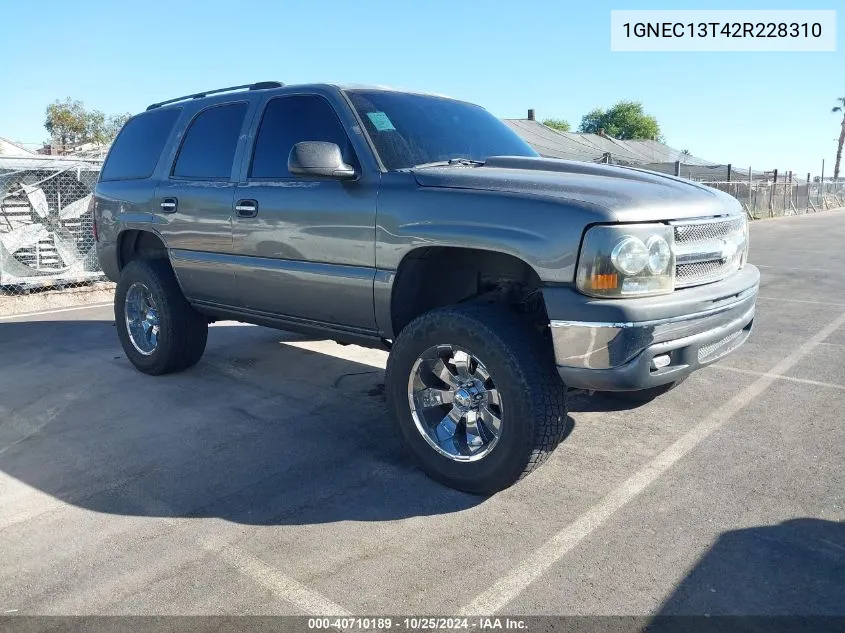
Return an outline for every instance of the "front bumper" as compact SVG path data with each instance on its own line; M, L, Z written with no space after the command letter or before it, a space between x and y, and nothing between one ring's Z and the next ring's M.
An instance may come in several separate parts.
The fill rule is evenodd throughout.
M679 380L701 367L720 359L743 344L751 332L759 283L759 272L755 266L746 265L743 270L720 282L676 291L670 295L637 299L603 300L586 297L568 288L548 288L544 290L557 368L565 384L573 388L602 391L626 391L646 389ZM653 362L656 356L667 365L657 367Z

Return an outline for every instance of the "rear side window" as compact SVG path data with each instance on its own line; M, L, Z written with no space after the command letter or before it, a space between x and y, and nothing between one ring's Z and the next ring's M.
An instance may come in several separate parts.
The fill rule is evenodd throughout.
M248 103L234 103L211 107L201 112L193 121L187 131L173 169L172 176L181 178L204 179L226 179L230 177L237 144L248 107Z
M155 110L135 116L126 123L113 144L101 173L101 180L121 180L142 179L151 177L169 135L181 111L178 107L161 110Z
M266 107L259 128L250 173L251 178L273 179L291 177L287 167L288 158L294 144L305 141L321 141L334 143L339 146L347 163L356 164L354 154L344 129L331 105L324 99L315 95L299 95L272 99Z

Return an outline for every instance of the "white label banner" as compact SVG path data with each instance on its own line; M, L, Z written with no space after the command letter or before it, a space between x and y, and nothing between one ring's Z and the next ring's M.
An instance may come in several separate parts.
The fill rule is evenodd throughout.
M826 52L836 51L836 10L611 10L611 51L731 51L738 52L813 51Z

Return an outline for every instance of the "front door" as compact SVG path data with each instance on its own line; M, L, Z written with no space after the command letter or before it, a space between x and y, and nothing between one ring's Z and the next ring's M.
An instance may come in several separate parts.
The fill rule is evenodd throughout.
M232 219L236 180L233 176L235 158L249 107L246 101L211 106L198 113L189 125L170 174L158 185L154 207L156 225L169 247L171 261L182 289L189 300L233 306L239 304L232 262Z
M364 173L333 106L323 97L312 93L270 98L263 111L245 178L236 188L233 229L237 287L244 307L255 312L361 330L375 330L373 298L376 193L378 189L379 173ZM303 141L328 141L340 146L346 162L353 165L361 176L351 181L295 177L288 172L287 161L293 145Z

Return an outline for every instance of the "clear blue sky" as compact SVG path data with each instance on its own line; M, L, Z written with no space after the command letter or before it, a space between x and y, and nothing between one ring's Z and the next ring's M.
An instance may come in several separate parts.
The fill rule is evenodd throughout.
M830 174L839 130L837 119L830 111L836 97L845 96L845 7L840 0L800 1L649 1L622 0L493 2L424 0L401 2L207 0L195 3L155 0L128 2L76 0L72 2L12 0L4 4L2 96L0 100L0 136L28 143L45 141L44 110L49 102L70 96L107 113L137 112L152 102L200 90L273 78L289 83L324 81L385 84L444 93L481 104L503 119L525 117L527 108L536 108L538 118L561 117L577 126L582 115L595 106L609 106L619 99L639 100L659 120L668 143L706 159L748 167L819 173L823 157ZM611 53L609 26L611 8L738 9L839 9L837 53Z

